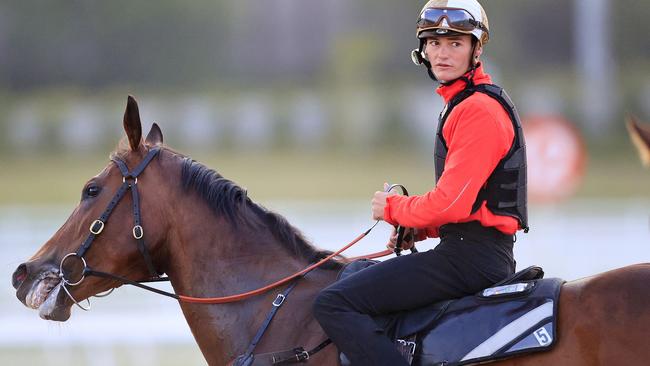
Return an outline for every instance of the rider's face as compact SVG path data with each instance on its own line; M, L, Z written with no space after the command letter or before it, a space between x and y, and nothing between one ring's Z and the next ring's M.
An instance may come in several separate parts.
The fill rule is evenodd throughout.
M462 76L469 69L471 60L475 56L480 55L481 48L477 47L474 55L470 55L472 51L472 35L457 35L459 36L441 37L433 37L427 38L425 52L428 60L431 64L431 68L436 78L442 82L454 80Z

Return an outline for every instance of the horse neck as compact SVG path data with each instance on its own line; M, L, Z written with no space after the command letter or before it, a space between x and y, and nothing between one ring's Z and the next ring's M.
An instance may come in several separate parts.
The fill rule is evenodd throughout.
M166 267L176 294L197 297L218 297L241 293L262 287L301 270L307 265L306 261L290 255L266 227L248 230L236 227L225 218L215 217L205 204L189 202L186 208L175 207L175 212L190 212L190 215L178 215L168 238L168 256L170 260ZM259 327L259 321L250 321L269 311L276 290L238 303L215 305L181 303L181 307L197 342L210 364L225 364L244 350ZM333 280L336 271L317 271L307 285L296 289L294 293L302 292L301 297L313 298L316 292ZM296 317L307 319L306 323L314 323L310 304L285 311ZM319 326L310 324L309 327Z

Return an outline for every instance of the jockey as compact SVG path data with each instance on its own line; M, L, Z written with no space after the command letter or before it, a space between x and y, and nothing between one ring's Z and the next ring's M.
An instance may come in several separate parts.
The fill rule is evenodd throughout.
M492 82L480 61L484 46L489 41L489 24L484 10L476 0L430 0L421 11L417 24L419 47L411 54L415 63L425 65L429 76L440 83L436 91L447 104L440 116L435 146L436 183L432 190L422 195L408 197L385 191L376 192L372 200L372 218L413 229L411 239L404 244L405 249L412 247L414 241L440 237L440 243L432 250L398 257L373 265L322 290L315 301L314 313L325 332L354 365L408 365L384 330L371 317L415 309L436 302L474 294L514 273L515 267L513 252L514 235L519 230L528 231L525 145L518 116L507 94ZM394 245L396 236L393 232L390 245Z

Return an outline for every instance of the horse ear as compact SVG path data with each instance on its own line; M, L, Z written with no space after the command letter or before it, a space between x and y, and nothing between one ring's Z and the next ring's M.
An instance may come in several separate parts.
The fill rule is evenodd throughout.
M128 138L131 150L136 151L139 147L141 143L142 133L141 121L140 118L138 105L135 99L130 95L129 95L127 99L127 104L126 109L124 115L123 125Z
M630 114L627 118L627 127L632 141L636 147L638 151L640 158L644 165L650 167L650 126L646 125L641 125L635 117Z
M153 146L154 145L162 144L163 142L163 135L161 130L159 126L154 122L145 140L148 144Z

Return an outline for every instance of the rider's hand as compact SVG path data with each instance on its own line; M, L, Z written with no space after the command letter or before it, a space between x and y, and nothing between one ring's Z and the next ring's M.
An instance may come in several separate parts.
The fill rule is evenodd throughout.
M415 240L418 234L417 229L407 228L405 231L404 237L402 243L402 249L406 250L410 249L414 246ZM395 249L397 238L397 231L398 230L394 229L387 244L387 248L393 250Z
M384 220L384 210L387 204L386 199L389 196L398 194L394 192L385 192L389 187L388 183L384 183L384 191L376 191L371 202L371 208L373 220Z

